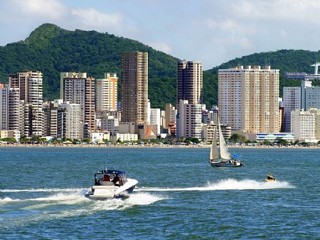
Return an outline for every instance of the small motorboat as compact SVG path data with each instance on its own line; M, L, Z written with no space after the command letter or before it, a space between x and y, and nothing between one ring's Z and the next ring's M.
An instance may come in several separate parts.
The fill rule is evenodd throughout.
M275 182L276 180L276 179L271 173L269 174L268 174L265 180L267 182Z
M85 198L86 197L93 200L103 200L115 198L128 198L130 193L132 193L138 182L136 179L127 178L125 171L113 170L109 170L105 169L97 172L94 175L95 182L90 191L85 194Z

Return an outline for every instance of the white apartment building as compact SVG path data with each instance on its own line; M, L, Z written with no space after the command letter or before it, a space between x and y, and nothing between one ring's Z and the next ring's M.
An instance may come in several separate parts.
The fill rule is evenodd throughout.
M65 104L66 112L66 120L65 118L66 124L66 133L65 137L68 139L82 139L83 137L83 131L82 112L81 105L79 104Z
M308 142L316 142L315 133L315 114L308 111L300 110L296 110L291 112L291 131L294 135L296 140Z
M151 108L150 111L150 124L152 125L156 125L157 127L157 136L161 135L160 134L161 128L161 109L159 108Z
M189 105L188 100L180 100L179 103L179 111L177 123L177 136L180 137L185 137L196 138L201 139L202 135L202 110L204 106L205 105L199 104L190 104Z
M108 111L116 111L117 109L118 87L118 78L116 74L117 73L105 73L104 78L102 79L97 79L96 84L96 108L97 112Z
M285 132L290 132L291 130L291 112L298 109L298 110L301 109L301 88L299 87L284 87L283 90L283 97L284 117L284 128Z
M236 68L226 69L219 69L218 76L218 97L219 117L222 124L230 126L235 131L240 131L248 133L267 133L278 132L280 131L279 106L278 102L279 96L279 69L273 69L269 66L262 68L258 66L244 68L241 66Z

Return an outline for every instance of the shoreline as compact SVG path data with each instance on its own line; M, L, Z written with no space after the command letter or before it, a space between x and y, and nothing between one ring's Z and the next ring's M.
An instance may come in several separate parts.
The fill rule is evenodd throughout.
M79 145L73 144L0 144L0 148L13 147L28 148L26 147L35 148L42 148L46 147L51 148L210 148L210 145L169 145L165 144L161 145L156 144L152 145L118 145L96 144L77 144ZM231 145L227 148L234 149L232 148L247 149L278 149L276 148L282 149L286 148L287 149L320 149L320 146L244 146L238 145L240 146L233 146Z

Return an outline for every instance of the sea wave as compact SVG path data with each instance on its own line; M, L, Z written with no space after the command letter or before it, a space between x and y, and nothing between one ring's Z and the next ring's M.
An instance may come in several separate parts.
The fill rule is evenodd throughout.
M0 193L10 193L27 192L77 192L83 190L82 188L37 188L32 188L30 189L0 189Z
M162 192L183 191L204 191L227 190L244 190L273 189L296 188L289 183L285 181L267 182L263 181L259 181L247 179L243 180L229 179L224 179L226 180L221 180L217 182L209 182L204 186L195 187L175 188L168 188L150 187L146 187L137 189L137 191L144 192Z

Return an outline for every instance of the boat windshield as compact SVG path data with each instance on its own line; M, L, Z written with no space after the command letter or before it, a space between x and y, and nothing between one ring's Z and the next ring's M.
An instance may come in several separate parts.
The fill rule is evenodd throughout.
M94 178L95 176L95 183L98 184L102 181L106 182L110 181L111 182L117 183L115 182L119 181L119 185L123 185L127 180L126 174L124 171L114 170L103 170L95 173Z

